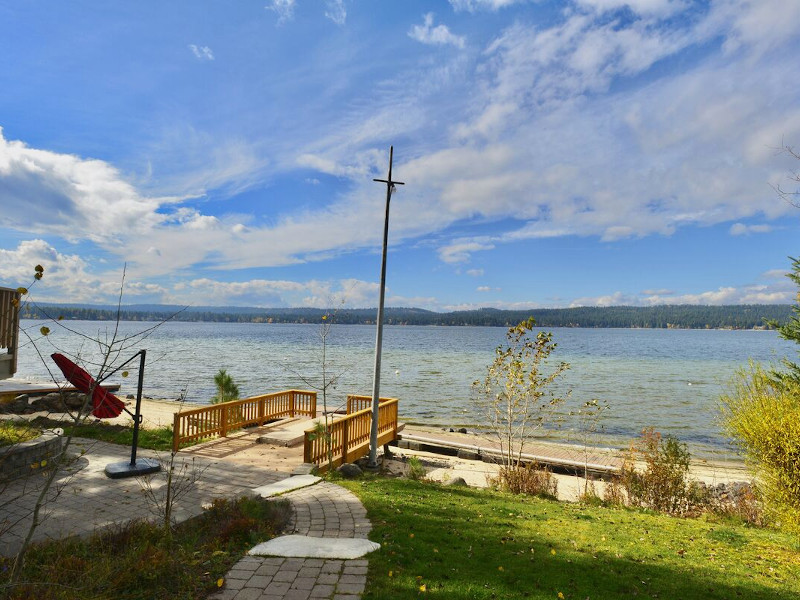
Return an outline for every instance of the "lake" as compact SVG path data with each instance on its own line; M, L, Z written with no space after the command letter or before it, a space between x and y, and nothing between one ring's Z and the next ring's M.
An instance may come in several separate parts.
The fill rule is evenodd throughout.
M736 369L747 365L748 359L774 364L784 357L795 357L797 348L771 331L552 328L558 347L551 358L572 365L559 387L572 393L566 410L596 397L611 406L603 417L598 443L623 446L647 425L685 441L695 453L706 456L728 455L730 450L717 425L717 398ZM224 367L239 385L242 397L291 388L312 389L321 385L320 325L169 322L128 343L123 360L142 348L148 349L144 392L149 397L177 399L185 388L188 403L206 403L215 392L213 375ZM484 377L497 345L505 341L505 328L479 327L385 326L380 395L400 398L400 413L407 421L445 427L479 425L482 419L471 402L471 382ZM348 393L371 395L376 327L363 325L333 325L327 342L329 371L341 375L332 394L334 404L340 404ZM44 356L62 350L91 361L97 357L96 344L88 338L106 339L113 333L113 322L62 321L72 332L50 322L51 335L36 343ZM31 344L20 349L18 377L45 378L49 375ZM549 428L543 436L577 443L574 419L565 419L561 426ZM153 323L121 322L118 334L128 336L152 327ZM132 367L128 380L115 375L111 381L122 383L122 394L135 393L136 378ZM36 333L41 323L23 320L22 326Z

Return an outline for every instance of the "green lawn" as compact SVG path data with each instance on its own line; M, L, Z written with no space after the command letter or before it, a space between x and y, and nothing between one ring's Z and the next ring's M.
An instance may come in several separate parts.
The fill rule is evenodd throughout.
M8 420L0 420L0 447L11 446L34 439L39 436L39 430L31 426L26 422L20 422Z
M124 425L90 422L74 425L67 421L61 421L38 416L30 424L42 428L63 428L66 434L72 433L76 437L94 439L111 443L130 446L133 438L133 425ZM163 427L155 429L147 429L143 428L139 429L138 447L160 451L171 451L173 438L172 427ZM183 444L183 448L187 447L192 444Z
M459 599L533 598L594 600L636 597L684 600L699 599L794 599L800 597L800 550L795 539L777 532L711 518L683 519L637 510L614 507L593 507L467 488L453 488L401 479L372 478L343 484L358 495L366 507L374 528L369 538L382 544L382 549L370 555L369 578L364 600L428 597Z

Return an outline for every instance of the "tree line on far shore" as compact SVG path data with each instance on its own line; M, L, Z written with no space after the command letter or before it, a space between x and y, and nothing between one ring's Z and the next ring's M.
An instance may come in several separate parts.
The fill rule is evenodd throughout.
M465 311L437 312L416 308L388 308L385 312L385 323L392 325L483 326L509 327L533 316L539 327L633 328L747 329L764 328L766 321L786 323L792 314L790 305L767 305L754 304L717 306L695 305L664 305L645 307L625 306L511 310L487 308ZM170 305L130 305L121 307L120 318L126 321L155 321L169 319L179 321L253 323L319 323L324 315L334 315L335 322L341 324L375 324L376 309L340 309L336 311L312 308L200 307L185 307ZM113 320L117 318L117 307L105 306L73 305L27 304L20 317L32 319L61 318L72 320Z

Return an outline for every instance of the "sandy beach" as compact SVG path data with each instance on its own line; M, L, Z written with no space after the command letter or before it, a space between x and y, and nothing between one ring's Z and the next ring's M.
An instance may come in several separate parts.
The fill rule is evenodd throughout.
M302 462L302 445L293 447L256 443L254 430L247 430L181 450L188 454L218 458L246 465L268 465L282 471L290 471ZM486 487L488 480L496 475L497 465L479 460L469 460L430 452L407 449L392 448L393 458L384 463L391 472L402 473L407 470L408 458L414 456L418 457L427 471L427 478L436 481L444 482L462 476L469 486ZM690 476L709 485L739 481L747 481L751 479L742 461L713 461L694 459L690 468ZM173 414L183 408L188 409L196 406L168 400L142 399L143 428L154 428L166 426L173 424ZM484 438L473 433L444 433L438 428L415 425L406 427L402 433L433 438L444 436L459 439L465 444L479 445ZM559 499L573 501L583 492L584 478L569 475L553 474L558 481ZM580 447L548 442L538 444L572 452L579 459L583 451ZM121 424L132 424L132 419L124 412L120 417L106 421ZM595 481L597 494L602 495L605 485L603 481ZM129 410L133 411L136 401L126 400Z

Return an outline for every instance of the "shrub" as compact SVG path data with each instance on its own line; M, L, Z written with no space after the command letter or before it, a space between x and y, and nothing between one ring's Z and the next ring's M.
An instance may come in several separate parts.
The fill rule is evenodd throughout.
M619 477L615 476L607 482L603 493L603 502L607 505L624 505L626 499L624 490Z
M672 436L663 437L652 428L645 428L638 441L634 442L626 456L621 475L621 484L625 491L631 504L673 514L684 514L690 509L688 475L690 454L685 445ZM643 472L637 468L637 462L645 463Z
M421 461L418 457L414 456L409 458L407 475L410 479L415 480L421 480L425 478L426 474L426 470Z
M721 408L725 430L733 437L743 452L747 461L756 475L755 487L757 496L762 500L767 517L787 530L800 536L800 382L788 378L778 381L760 366L752 365L737 374L728 393L721 397Z
M502 465L496 478L490 480L490 485L514 494L523 494L553 498L557 498L558 482L549 470L539 468L538 464L533 463L525 465L519 463L511 467Z
M764 525L764 519L762 503L758 499L752 487L748 483L735 482L733 483L722 483L712 487L708 487L701 483L694 484L690 491L694 501L712 513L724 517L729 517L753 525L760 526Z

